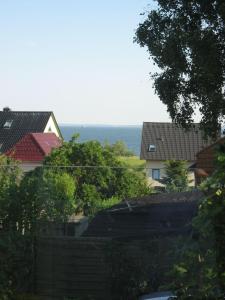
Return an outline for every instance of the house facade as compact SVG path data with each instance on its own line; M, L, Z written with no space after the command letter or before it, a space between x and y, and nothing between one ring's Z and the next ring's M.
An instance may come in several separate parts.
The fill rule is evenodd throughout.
M15 145L22 138L29 133L54 133L58 138L62 139L62 135L59 128L54 115L53 112L24 111L13 111L5 107L0 113L0 153L5 153Z
M149 183L154 186L158 186L163 185L159 182L165 175L165 162L168 160L179 160L186 161L186 167L189 168L196 162L196 154L201 150L209 145L212 142L204 139L203 133L200 129L198 124L194 124L192 128L188 131L173 123L149 122L144 122L143 125L142 133L141 152L140 157L142 160L146 160L146 170ZM194 173L192 170L189 175L190 185L195 185L195 180Z

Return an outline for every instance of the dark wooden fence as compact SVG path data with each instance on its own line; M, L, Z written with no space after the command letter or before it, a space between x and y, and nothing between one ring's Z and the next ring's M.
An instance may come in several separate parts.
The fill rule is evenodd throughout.
M36 291L41 299L71 299L75 300L86 299L110 299L110 285L109 272L105 258L105 249L110 239L102 238L78 238L76 239L67 237L61 238L39 238L37 245L36 272Z
M82 237L81 238L61 237L49 238L45 237L38 240L37 246L36 269L36 293L40 298L40 300L102 300L130 300L137 299L137 296L141 294L143 285L148 284L147 291L154 291L158 289L160 285L166 284L171 282L171 278L166 275L173 265L173 255L172 251L176 237L158 237L142 240L118 239Z

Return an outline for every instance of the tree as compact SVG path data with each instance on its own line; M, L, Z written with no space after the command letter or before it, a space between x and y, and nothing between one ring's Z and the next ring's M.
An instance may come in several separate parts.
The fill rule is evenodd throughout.
M56 170L49 168L36 168L36 169L26 174L21 182L19 190L19 199L22 212L22 227L26 230L35 232L37 221L66 221L71 214L75 212L76 204L75 198L76 185L74 179L69 174L64 172L61 170Z
M166 185L166 190L169 192L179 192L186 191L188 188L188 182L189 184L188 177L188 172L186 164L186 162L184 161L169 160L165 162L165 172L166 176L163 179L163 183L167 184Z
M194 295L194 299L224 299L225 293L225 260L224 256L225 248L224 234L225 230L225 219L224 221L225 210L225 148L218 154L217 163L217 169L214 174L201 184L201 189L206 195L200 202L198 213L193 222L194 231L192 237L176 246L178 253L176 265L174 267L174 279L171 288L177 290L178 299L190 299L190 295Z
M84 143L78 143L76 135L70 142L64 143L62 147L53 150L50 156L46 158L45 165L47 167L53 166L59 169L63 166L64 171L72 176L76 184L76 193L75 197L78 202L78 209L83 210L88 215L96 211L96 207L99 207L100 201L104 202L104 207L107 199L111 202L114 197L121 199L133 196L140 196L151 192L143 175L128 169L117 157L113 151L110 148L103 146L97 141L91 141Z
M105 143L105 148L106 148L111 151L117 156L133 156L135 155L132 151L128 149L127 145L121 140L116 141L114 144L109 145L111 144Z
M184 127L188 127L193 121L194 109L198 107L202 116L201 121L201 125L207 134L216 137L220 128L220 123L223 119L225 115L225 94L224 90L225 76L225 2L222 0L209 0L205 1L199 0L157 0L158 6L149 12L146 19L138 28L136 32L135 41L143 47L146 46L150 55L154 62L158 66L160 71L153 74L154 84L155 89L161 101L166 104L172 120L180 124Z
M15 216L18 212L17 207L16 195L21 176L21 172L18 163L14 160L4 155L0 155L0 218L4 225L10 225L7 223L12 222L12 218L15 222Z

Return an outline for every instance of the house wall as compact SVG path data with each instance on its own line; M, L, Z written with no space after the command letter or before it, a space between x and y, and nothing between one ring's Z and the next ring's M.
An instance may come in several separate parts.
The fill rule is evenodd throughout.
M42 166L42 162L21 162L20 166L23 172L25 173L30 171L36 168L37 167L38 167Z
M150 185L155 186L163 186L163 184L162 184L156 180L155 181L152 177L152 170L155 169L159 169L160 171L160 178L163 178L165 175L165 161L148 161L147 159L146 164L146 174ZM192 186L196 185L195 184L195 178L194 173L192 170L189 174L188 178L190 183L189 185ZM187 162L187 168L188 168L195 162Z
M53 118L52 119L52 115L49 119L49 120L44 130L44 133L52 132L56 134L56 136L60 138L60 134L56 125Z

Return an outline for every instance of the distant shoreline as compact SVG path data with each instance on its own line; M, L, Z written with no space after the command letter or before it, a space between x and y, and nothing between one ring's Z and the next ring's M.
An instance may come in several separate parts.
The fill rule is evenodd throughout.
M110 127L114 127L121 128L119 127L127 128L132 127L137 128L141 128L142 126L142 124L132 125L133 124L129 125L128 123L128 125L112 124L83 124L63 123L59 123L59 126L68 127L80 127L78 128L87 127L106 127L106 128Z

